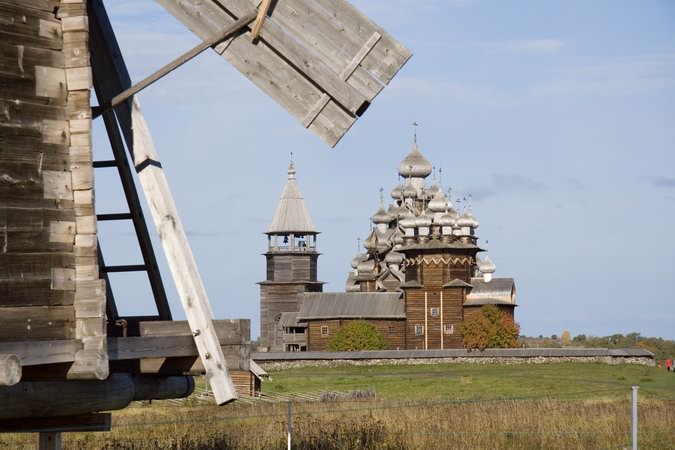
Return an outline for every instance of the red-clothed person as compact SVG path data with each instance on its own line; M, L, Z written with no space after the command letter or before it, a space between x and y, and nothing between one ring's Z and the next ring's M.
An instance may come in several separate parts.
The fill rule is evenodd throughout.
M672 360L669 358L665 360L665 366L667 371L671 371L672 367Z

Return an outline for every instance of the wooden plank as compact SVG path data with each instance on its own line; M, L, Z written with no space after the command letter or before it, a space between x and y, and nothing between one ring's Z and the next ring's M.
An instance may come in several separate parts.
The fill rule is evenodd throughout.
M83 342L73 339L67 340L31 341L22 341L0 342L0 353L7 354L15 354L20 358L22 366L30 366L66 363L74 361L76 351L83 349Z
M60 5L61 1L59 0L22 0L22 4L26 7L36 9L47 12L53 13L54 10Z
M38 446L39 450L62 450L62 433L58 432L49 431L39 432Z
M0 342L7 342L21 340L29 341L51 339L69 339L74 338L75 314L72 307L64 306L34 306L30 307L0 307Z
M0 386L10 386L19 382L22 375L22 368L20 359L18 356L11 354L0 354Z
M75 259L74 254L67 252L41 253L33 252L31 253L24 253L6 254L0 253L0 281L29 280L27 281L48 280L51 282L52 276L52 269L56 267L74 267Z
M285 31L271 18L261 30L259 38L264 41L284 59L304 76L319 86L323 92L327 93L343 107L353 114L357 115L367 107L367 98L338 77L339 71L333 70L320 58L298 43L296 39ZM246 0L230 0L217 2L236 17L241 17L255 10L254 6ZM253 45L249 36L248 42Z
M238 368L244 370L248 370L250 355L250 320L246 319L238 320L214 320L215 331L223 348L224 355L229 368ZM200 374L205 372L205 368L199 359L192 357L179 357L177 358L151 358L143 359L140 364L141 373L184 374ZM188 321L153 321L140 323L140 336L192 336Z
M26 8L21 5L0 1L0 41L7 43L32 46L51 49L60 50L62 45L62 38L61 23L55 17L53 13Z
M241 35L216 48L219 53L262 90L300 121L320 98L322 91L287 62L279 57L266 41L261 39L254 46L249 35ZM216 6L211 2L186 1L178 4L173 0L159 0L157 1L203 40L209 34L221 29L234 20L221 8ZM325 116L321 126L314 126L309 129L314 132L330 146L334 146L355 121L356 117L335 104L335 107L320 113Z
M288 1L276 3L274 10L274 21L280 25L283 29L302 45L309 49L324 61L336 73L341 73L354 57L345 50L345 45L340 45L332 34L337 33L337 29L331 33L330 31L326 32L326 24L329 28L340 26L329 20L325 23L316 19L316 13L307 14L310 18L303 15L295 9L300 5L291 5ZM371 102L384 87L381 81L360 66L362 58L356 68L347 76L347 83L355 88Z
M199 355L198 350L193 338L187 334L180 336L150 336L118 337L108 337L108 354L110 361L115 361L148 358L185 357ZM239 341L219 341L219 346L236 346L238 351Z
M0 281L0 306L63 306L72 305L74 301L74 292L65 290L55 291L51 289L51 279L46 278L41 280L20 279Z
M238 342L245 343L250 340L250 319L236 319L234 320L213 320L213 325L219 340L229 342ZM150 321L146 322L140 322L139 327L141 336L162 336L191 335L192 331L188 321Z

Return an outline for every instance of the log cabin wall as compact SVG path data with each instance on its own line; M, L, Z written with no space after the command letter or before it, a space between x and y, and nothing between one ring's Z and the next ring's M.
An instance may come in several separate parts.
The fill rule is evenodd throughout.
M85 0L26 0L21 2L0 0L0 314L0 342L60 340L80 340L84 347L77 351L67 377L74 379L106 378L108 374L105 328L105 286L98 273L97 256L96 219L94 208L90 97L91 73L88 45L88 21Z
M277 325L282 313L299 311L301 304L301 294L307 292L321 292L323 283L317 280L317 262L320 254L314 251L306 251L298 252L287 251L283 252L266 252L266 280L260 283L260 317L261 322L260 347L276 351L283 351L283 332Z
M459 251L446 251L428 252L421 254L411 252L407 253L406 281L416 281L419 285L404 287L405 295L406 329L406 349L433 349L464 348L461 336L461 325L464 319L462 306L465 298L465 287L446 287L447 283L456 280L469 283L475 264L475 250Z
M229 374L235 387L237 394L241 397L250 397L254 395L254 375L249 371L233 369L229 369Z
M330 342L341 329L359 319L326 319L322 320L312 320L308 321L308 351L327 351ZM384 336L389 345L388 350L393 350L404 349L406 344L406 332L405 319L362 319L375 326L378 331ZM322 327L327 327L327 334L322 334Z

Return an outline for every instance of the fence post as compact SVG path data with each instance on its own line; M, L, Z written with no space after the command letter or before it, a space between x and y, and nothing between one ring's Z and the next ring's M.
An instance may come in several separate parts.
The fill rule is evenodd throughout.
M292 423L292 411L291 402L289 399L288 404L288 408L287 429L287 450L291 450L291 445Z
M632 443L632 450L638 450L638 392L639 386L632 386L631 391L632 421L631 422L632 427L631 431Z

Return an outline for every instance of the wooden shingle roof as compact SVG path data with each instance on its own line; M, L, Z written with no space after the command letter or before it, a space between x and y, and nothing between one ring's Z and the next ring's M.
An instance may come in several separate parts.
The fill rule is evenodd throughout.
M398 292L388 293L344 292L340 293L303 293L303 303L298 316L299 321L323 319L348 318L358 319L375 318L405 319L404 301Z
M284 188L282 194L272 221L266 233L280 234L281 233L317 233L295 176L295 169L291 163L288 172L288 179Z

